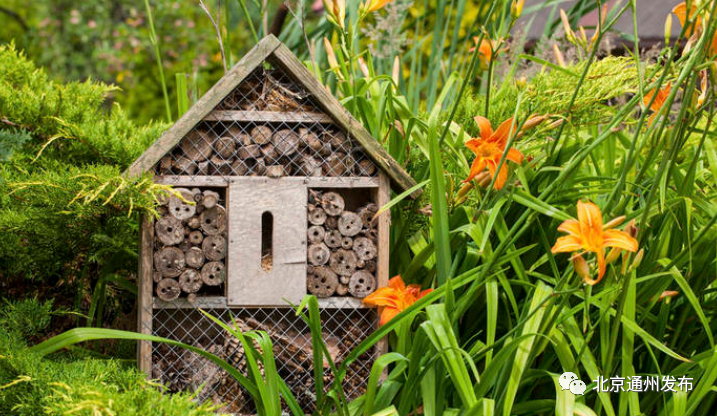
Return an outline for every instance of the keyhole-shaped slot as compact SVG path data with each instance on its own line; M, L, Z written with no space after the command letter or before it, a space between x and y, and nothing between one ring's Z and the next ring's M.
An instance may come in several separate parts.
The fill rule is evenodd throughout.
M261 260L261 266L263 270L268 271L272 269L273 259L273 216L269 211L262 213L262 237Z

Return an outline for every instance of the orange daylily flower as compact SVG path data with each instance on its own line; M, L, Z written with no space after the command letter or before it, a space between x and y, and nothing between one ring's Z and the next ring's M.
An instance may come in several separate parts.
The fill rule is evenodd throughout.
M420 285L414 284L406 286L400 275L390 278L389 285L378 289L363 299L363 303L373 306L382 306L383 308L380 319L380 325L384 325L399 313L407 308L427 294L434 290L430 289L421 290Z
M473 162L468 176L463 182L469 182L473 179L487 167L493 178L496 174L497 168L508 141L508 137L514 120L511 118L503 122L496 131L493 131L490 121L484 117L477 116L473 118L477 123L480 129L480 137L470 139L465 144L476 156ZM506 162L502 166L494 183L494 188L498 190L502 188L507 180L508 172ZM510 148L505 159L519 164L522 163L524 157L522 153L514 148ZM524 123L522 130L532 128L543 122L548 117L544 116L537 116L531 118ZM522 133L518 132L518 136Z
M606 271L605 250L608 246L632 252L638 251L638 241L624 231L611 228L617 226L625 218L619 218L603 225L602 214L598 206L593 203L577 201L578 220L566 220L558 227L559 231L567 233L569 235L559 237L551 250L552 254L566 252L578 252L578 257L584 252L592 252L597 255L598 271L598 278L594 280L584 276L585 283L589 285L596 285L603 277Z
M648 125L652 125L655 118L657 116L664 105L670 93L671 89L671 83L669 83L656 93L654 89L648 92L644 95L643 100L644 105L648 105L652 100L654 95L657 94L656 98L654 100L650 106L649 109L653 111L653 114L649 117L648 121Z
M687 47L685 47L686 51L694 44L701 35L703 31L703 17L701 16L697 17L697 19L693 19L694 15L697 11L697 8L693 1L688 12L686 2L680 3L672 9L672 13L675 14L683 27L689 22L690 26L686 31L686 36L689 38ZM709 51L711 55L717 54L717 33L715 33L709 47Z
M478 47L478 53L481 65L486 65L490 63L498 54L501 51L497 49L497 42L488 39L484 37L479 44L480 37L475 36L477 37L473 37L473 43L476 45L469 49L469 52L474 52Z
M365 13L368 13L379 10L389 3L390 3L394 0L371 0L366 4L364 5L365 9Z

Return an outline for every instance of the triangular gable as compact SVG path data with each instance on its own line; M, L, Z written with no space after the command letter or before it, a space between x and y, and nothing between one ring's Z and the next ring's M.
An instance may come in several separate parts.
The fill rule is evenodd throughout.
M261 146L261 152L273 151L266 160L280 159L290 176L311 175L310 169L319 157L325 175L328 167L332 176L372 176L373 164L387 174L395 191L400 193L414 186L415 182L403 169L363 127L275 36L269 35L262 40L129 167L127 174L137 176L152 169L157 174L187 174L258 175L265 166L253 165L251 153L260 151L255 138L260 132L249 130L258 127L254 120L262 120L274 126L272 142ZM335 144L330 152L317 147L314 157L303 155L293 149L295 136L301 135L301 147L307 146L306 133L325 142L345 141L337 152ZM250 145L236 150L238 156L224 161L216 152L222 149L220 143L212 142L215 160L209 161L208 136L224 139L233 147L225 150L230 154L236 142L240 148L243 141ZM276 143L277 128L288 122L286 142ZM365 170L366 165L371 167L371 173ZM297 124L308 127L296 129Z

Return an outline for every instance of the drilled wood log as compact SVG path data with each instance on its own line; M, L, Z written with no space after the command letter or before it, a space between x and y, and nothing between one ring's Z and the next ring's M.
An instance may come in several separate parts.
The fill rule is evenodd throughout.
M169 201L169 213L179 220L186 220L196 214L196 206L193 202L193 195L190 190L183 188L176 188L174 189L182 195L182 199L173 195Z
M324 240L325 243L328 247L333 249L340 248L342 243L343 237L338 230L330 230L325 233Z
M233 159L225 159L218 155L213 155L210 159L211 164L215 173L219 175L232 175L232 167Z
M247 134L242 131L240 127L236 125L232 125L227 129L227 133L234 139L236 145L246 145L251 144L251 137Z
M216 286L220 285L226 281L226 275L225 266L223 262L218 262L214 261L206 264L202 267L201 274L201 278L204 283L209 286Z
M241 176L246 175L249 169L248 168L247 164L241 159L236 159L232 164L233 175Z
M216 206L219 201L220 197L220 196L217 192L209 190L205 190L202 195L202 203L204 207L210 209Z
M326 267L316 267L314 270L314 274L310 275L307 281L307 289L313 294L320 298L329 297L333 295L339 283L338 280L338 276L330 269Z
M198 229L200 226L200 221L199 216L194 215L188 219L187 220L187 226L192 229Z
M280 157L279 153L276 150L275 145L268 143L260 147L260 149L264 159L266 163L272 164L276 162Z
M354 242L352 238L350 237L344 237L343 239L342 237L341 248L346 249L352 249L354 244Z
M164 301L171 301L177 299L181 293L181 289L178 283L175 279L169 278L165 278L159 282L156 286L156 293L158 298Z
M197 247L192 247L185 252L185 262L187 266L197 269L201 268L205 261L205 257L203 252L201 248Z
M183 252L177 247L166 247L155 253L154 254L154 263L155 269L167 277L176 277L181 274L185 267L185 257Z
M325 224L324 222L324 227L328 230L336 230L338 225L338 218L336 217L327 217Z
M251 159L255 159L261 157L262 155L260 146L255 144L244 146L238 149L237 153L237 157L242 160Z
M212 153L212 149L211 140L206 132L194 129L182 139L180 146L185 156L195 162L200 162L206 160Z
M356 271L351 277L348 287L352 296L359 298L363 298L375 291L377 287L375 278L372 274L365 271Z
M196 174L199 175L208 175L211 173L210 170L210 163L209 160L197 163L197 169Z
M317 135L307 130L307 132L302 135L300 131L300 136L305 145L311 152L316 153L321 151L324 147L324 143L319 139Z
M371 260L377 257L377 248L375 244L368 238L364 237L358 237L354 239L353 251L357 254L358 259L365 261Z
M339 216L344 210L345 206L345 202L343 198L338 193L334 192L328 192L323 195L321 203L323 208L329 216Z
M367 159L363 159L354 166L354 173L358 176L373 176L376 172L376 167L373 162Z
M285 176L285 172L286 168L284 165L270 165L272 166L267 166L266 171L266 176L273 178L277 178Z
M259 176L264 175L264 174L266 170L266 164L263 159L257 159L251 168L252 173L250 174L253 176Z
M372 227L367 229L366 228L361 231L361 234L368 238L373 242L377 242L378 235L378 231L376 227Z
M197 270L193 269L187 269L179 276L179 283L180 287L184 292L189 293L195 293L199 291L203 284L202 280L201 275Z
M187 239L192 245L200 245L202 242L204 237L201 231L197 230L193 231L191 231L188 236Z
M173 163L174 173L181 175L192 175L196 173L197 167L197 163L191 159L186 157L178 157Z
M309 222L313 225L320 225L324 224L327 218L326 213L322 208L315 207L314 209L309 210L308 214L308 218Z
M356 255L353 251L341 249L339 249L330 255L330 266L333 271L339 275L345 276L346 275L352 275L356 271L356 267L357 259Z
M171 174L172 164L172 156L170 155L165 155L160 161L159 165L160 173L165 174Z
M272 138L272 130L269 126L260 125L253 128L250 133L253 142L257 144L262 145L268 143Z
M302 155L297 172L297 174L312 177L322 176L321 162L315 158L311 156L306 155Z
M207 209L200 214L200 225L203 232L210 236L215 236L225 231L227 226L226 211L221 205L214 205L211 209Z
M348 287L346 284L340 283L336 288L335 294L339 296L345 296L348 292Z
M160 218L155 225L155 234L162 244L167 245L176 245L183 241L184 237L184 228L180 220L170 215L167 215Z
M229 136L223 136L216 140L214 144L214 149L218 155L225 159L229 159L233 157L236 151L236 142L234 138Z
M338 229L343 236L352 237L359 234L363 227L363 223L360 217L356 214L352 212L348 211L344 211L341 215L338 221Z
M206 259L212 261L216 261L220 260L224 258L226 254L226 238L222 235L212 235L205 238L202 244L202 250Z
M283 129L274 133L271 139L277 153L281 156L290 156L296 153L299 148L300 138L296 133L289 129Z
M350 157L343 153L333 153L324 159L324 161L322 165L322 169L325 176L334 177L341 176L350 171L353 166L353 161Z
M331 253L328 247L323 243L318 243L316 244L312 244L308 247L307 252L307 258L310 263L315 266L321 266L327 264L330 258Z
M375 222L373 219L378 210L377 205L373 203L369 203L358 210L357 214L358 214L362 221L365 227L370 227L375 226Z
M307 238L310 244L323 242L325 235L325 230L322 226L318 225L314 225L309 228L307 232Z

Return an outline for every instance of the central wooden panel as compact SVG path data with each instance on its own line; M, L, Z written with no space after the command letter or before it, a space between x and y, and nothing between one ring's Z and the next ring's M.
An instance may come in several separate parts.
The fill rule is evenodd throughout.
M304 180L299 178L270 179L266 178L238 178L229 185L229 231L227 301L229 306L287 306L287 301L299 303L306 293L306 261L307 237L306 230L307 188ZM271 227L267 227L268 213L271 218Z

